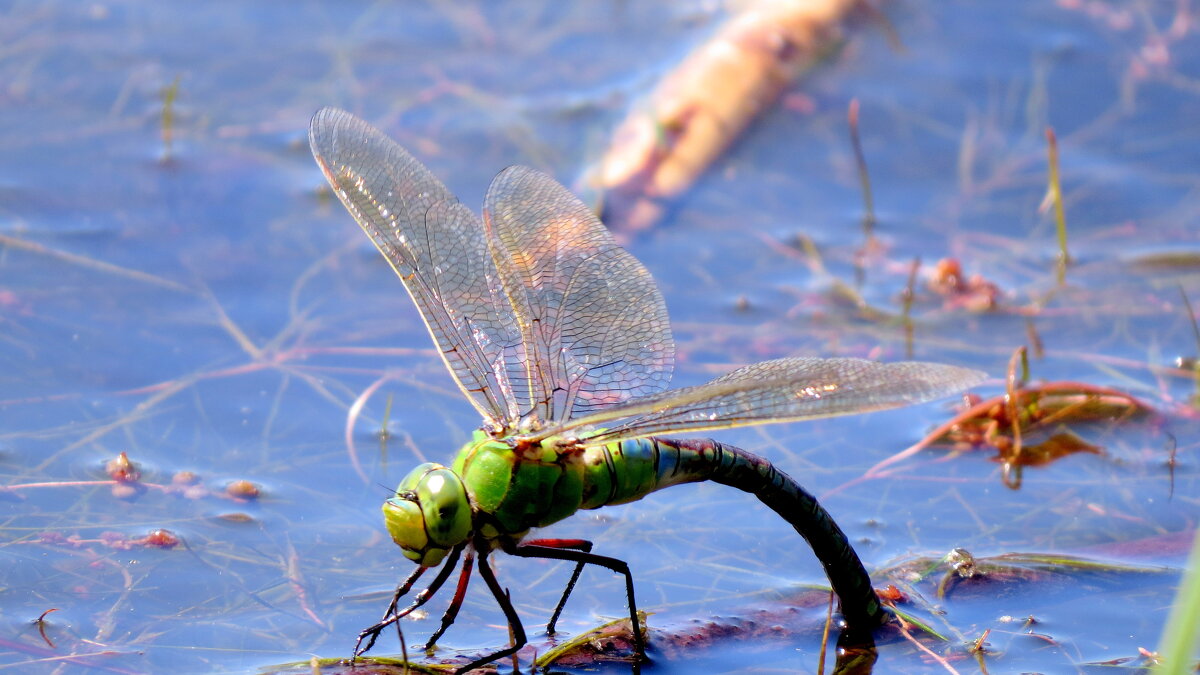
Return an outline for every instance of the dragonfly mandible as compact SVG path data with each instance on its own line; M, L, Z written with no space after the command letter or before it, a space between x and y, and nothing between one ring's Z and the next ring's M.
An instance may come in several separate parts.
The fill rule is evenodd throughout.
M791 524L808 541L826 571L848 628L871 629L886 617L861 561L834 520L812 495L765 459L715 440L665 438L662 434L795 421L876 411L927 401L966 389L984 379L982 372L949 365L919 362L882 363L854 358L784 358L746 366L702 385L667 391L674 364L674 345L664 299L646 268L620 246L590 209L553 178L519 165L500 172L489 186L480 220L411 154L371 125L344 111L327 108L315 113L310 126L311 151L333 190L405 284L453 378L484 421L449 467L426 462L408 474L382 508L389 535L417 568L398 587L381 621L359 633L355 657L372 648L381 631L428 601L462 563L456 592L427 648L455 621L474 565L509 622L513 644L459 668L460 673L514 653L527 642L523 625L487 561L497 549L518 557L558 559L575 563L573 573L546 627L551 634L584 565L600 565L624 576L637 660L646 657L629 564L593 553L589 540L527 538L531 530L563 520L580 510L631 502L671 485L710 480L750 492ZM442 565L431 584L402 610L399 603L427 570Z

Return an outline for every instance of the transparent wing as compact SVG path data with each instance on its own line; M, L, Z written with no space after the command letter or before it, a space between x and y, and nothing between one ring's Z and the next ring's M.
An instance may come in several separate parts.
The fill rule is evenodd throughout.
M449 370L491 429L513 428L521 412L507 375L525 359L513 308L503 294L481 222L421 163L377 129L346 112L329 108L318 111L311 121L309 137L313 155L336 194L403 281L420 312Z
M673 365L674 347L663 297L645 267L615 242L609 232L587 206L549 176L525 167L512 167L500 173L491 184L485 202L484 217L503 287L519 320L525 359L518 372L508 373L523 409L537 420L555 423L659 392L668 385Z
M884 363L852 358L783 358L743 367L703 385L673 391L606 410L535 434L534 440L573 431L588 446L673 432L709 430L749 425L786 422L870 412L924 402L967 389L986 378L983 372L944 364L917 362Z

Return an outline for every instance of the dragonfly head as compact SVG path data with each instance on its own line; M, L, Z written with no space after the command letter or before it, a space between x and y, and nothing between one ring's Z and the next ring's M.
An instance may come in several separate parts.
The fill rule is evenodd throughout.
M425 567L438 565L453 547L467 540L472 530L472 510L462 479L451 469L435 463L424 463L417 467L402 480L393 496L386 501L382 508L387 529L406 557Z

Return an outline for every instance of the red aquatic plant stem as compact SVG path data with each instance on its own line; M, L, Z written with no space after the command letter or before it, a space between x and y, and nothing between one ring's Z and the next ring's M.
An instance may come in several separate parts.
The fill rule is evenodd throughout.
M84 666L88 668L126 675L137 675L145 671L108 666L97 662L97 657L104 657L109 658L125 656L128 654L115 650L106 650L90 653L64 655L50 649L28 645L22 643L0 638L0 649L9 650L14 653L25 653L36 657L38 661L30 663L48 664L55 662L61 662Z
M910 458L952 432L957 427L977 418L987 417L990 411L1006 404L1006 394L983 400L962 411L930 432L918 442L870 467L863 475L861 479L870 479L882 477L882 470L905 459ZM1074 394L1081 396L1112 397L1124 400L1137 409L1148 411L1153 410L1149 405L1129 394L1113 388L1070 381L1058 381L1041 384L1033 388L1020 390L1017 398L1021 400L1030 395ZM856 480L844 486L833 490L836 491L860 481Z
M0 486L0 491L15 491L28 489L74 487L111 486L124 484L140 486L164 491L168 491L168 486L152 483L109 480L93 480L91 481L53 481L17 484L6 486Z
M959 675L959 672L942 657L931 650L910 634L902 622L898 624L898 629L906 640L910 641L915 647L924 653L933 660L941 665L950 673L954 675Z
M1007 410L1013 442L1011 451L1005 459L1005 471L1006 475L1011 465L1019 462L1022 448L1021 422L1018 407L1018 401L1021 395L1021 389L1025 379L1017 374L1019 364L1024 363L1026 351L1024 345L1015 350L1010 359L1006 375L1006 392L1003 399Z
M298 604L306 616L322 629L328 630L328 626L315 612L309 600L297 552L289 537L287 545L286 578L294 593Z

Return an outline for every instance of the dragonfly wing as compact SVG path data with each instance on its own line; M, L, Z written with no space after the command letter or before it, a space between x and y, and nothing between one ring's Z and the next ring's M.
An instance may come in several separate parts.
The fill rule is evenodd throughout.
M309 138L314 157L336 194L401 278L419 310L449 370L490 428L509 427L519 416L517 401L507 377L511 364L524 362L520 333L513 318L513 308L503 295L481 223L434 175L404 149L374 127L344 111L325 108L312 117Z
M586 205L548 175L526 167L509 167L493 180L485 201L484 218L503 288L516 312L526 357L520 372L511 374L520 399L537 420L556 423L664 390L673 369L674 347L663 297L645 267L615 242L610 233Z
M707 430L749 425L788 422L884 410L936 399L969 388L986 378L980 371L937 363L913 362L884 363L854 358L785 358L746 366L703 385L681 389L600 412L542 432L541 437L582 429L585 446L674 432ZM603 428L599 433L588 433L587 428Z

